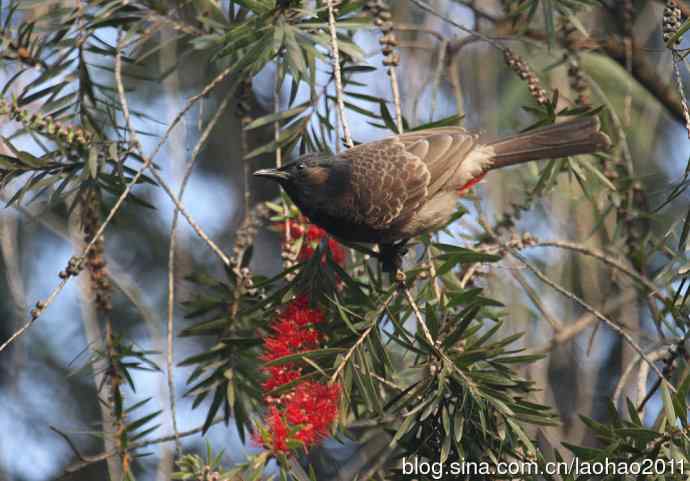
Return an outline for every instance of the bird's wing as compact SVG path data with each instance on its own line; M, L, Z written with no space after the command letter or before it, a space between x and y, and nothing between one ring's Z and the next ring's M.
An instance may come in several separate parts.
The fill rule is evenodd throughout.
M352 188L357 215L356 221L363 223L374 229L384 229L393 223L408 218L413 215L428 197L441 190L459 167L476 142L476 136L460 128L442 128L404 134L379 141L362 144L339 154L340 159L349 161L352 166Z
M463 129L450 127L425 130L418 132L411 132L398 136L398 140L404 145L406 151L421 159L429 171L431 181L428 187L428 195L432 195L444 188L449 180L454 176L476 144L478 136Z

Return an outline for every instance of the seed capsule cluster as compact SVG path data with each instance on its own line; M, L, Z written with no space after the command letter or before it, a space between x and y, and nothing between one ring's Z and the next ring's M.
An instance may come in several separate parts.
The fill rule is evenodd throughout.
M504 58L507 65L522 79L527 81L528 87L530 93L541 106L549 102L548 101L547 92L542 87L538 78L524 60L509 49L504 49Z
M60 272L59 276L62 280L72 276L77 276L83 270L84 266L84 258L80 256L71 257L65 270Z
M269 215L269 208L264 204L258 204L253 210L249 212L242 224L237 231L233 254L230 260L232 269L236 276L238 284L242 292L246 292L250 295L256 295L257 291L253 283L251 272L247 267L242 267L242 260L246 252L253 244L257 234L258 228L261 224Z
M106 269L105 253L105 248L103 236L101 236L94 242L93 246L86 255L86 267L92 282L92 287L95 294L95 302L96 306L99 310L107 312L112 310L111 289L111 284ZM82 220L84 235L84 242L88 243L93 239L100 226L100 202L98 194L95 190L90 190L85 199L82 212Z
M577 58L570 56L568 58L568 73L569 83L572 89L577 93L577 97L575 100L576 104L581 105L589 105L588 86L578 60Z
M566 20L563 25L563 30L562 30L566 51L564 54L563 59L568 67L567 73L570 87L577 95L575 102L578 105L590 105L589 92L589 88L580 64L580 58L578 50L575 44L575 35L577 30L571 22Z
M43 115L39 113L31 113L19 106L16 100L10 102L0 98L0 115L8 115L11 119L22 123L26 128L34 130L54 138L71 145L85 146L92 140L92 136L90 132L78 127L67 126L56 121L52 117Z
M374 18L374 24L380 29L383 34L379 40L382 47L382 52L384 55L383 65L388 66L398 66L400 61L400 56L396 49L398 45L398 41L394 31L394 25L392 21L392 15L388 6L384 0L370 0L365 5L365 9L369 11Z
M251 110L252 86L251 79L248 78L243 81L238 89L236 99L236 107L238 115L243 121L243 122L248 124L251 120L248 115Z
M667 0L664 11L662 24L663 30L663 38L666 43L672 38L681 26L683 22L683 18L682 12L674 0ZM675 41L676 45L680 44L680 38Z

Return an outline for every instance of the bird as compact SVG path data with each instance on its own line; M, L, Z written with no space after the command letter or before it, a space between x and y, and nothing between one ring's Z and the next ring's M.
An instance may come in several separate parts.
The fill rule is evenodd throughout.
M526 162L606 151L612 146L609 137L600 130L600 121L596 115L588 115L486 142L479 134L457 127L443 127L412 131L357 145L339 153L309 153L278 168L256 170L253 175L277 181L308 220L322 228L337 239L350 244L377 244L384 271L394 273L399 268L409 240L421 234L432 232L446 225L456 211L458 197L484 178L490 171Z

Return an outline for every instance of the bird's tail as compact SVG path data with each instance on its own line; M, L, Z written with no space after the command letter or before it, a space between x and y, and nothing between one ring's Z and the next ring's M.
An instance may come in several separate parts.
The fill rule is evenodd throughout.
M611 145L609 137L601 131L599 119L595 116L588 116L532 130L509 137L497 140L488 145L495 150L495 156L490 169L494 169L529 161L563 157L580 154L587 154L607 150Z

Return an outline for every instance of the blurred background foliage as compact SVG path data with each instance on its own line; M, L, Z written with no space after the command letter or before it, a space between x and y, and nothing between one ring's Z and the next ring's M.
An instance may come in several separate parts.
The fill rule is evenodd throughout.
M616 0L411 0L397 1L253 0L127 1L1 0L0 200L0 358L0 479L261 479L279 475L296 479L403 479L399 458L413 456L431 461L476 460L599 460L607 457L626 463L648 459L689 464L687 397L690 380L687 360L690 220L686 40L688 6L683 2ZM555 160L492 173L458 203L458 215L444 231L420 239L406 258L408 289L392 285L366 253L350 249L343 265L323 243L308 260L300 256L303 239L287 239L279 226L298 217L275 187L252 180L251 172L314 151L336 151L403 130L456 124L492 137L576 115L598 115L615 146L608 154ZM333 438L306 452L274 457L251 439L266 409L261 389L262 343L280 306L305 289L325 313L327 338L323 347L272 363L301 361L304 378L337 381L343 393ZM333 57L333 26L339 61Z

